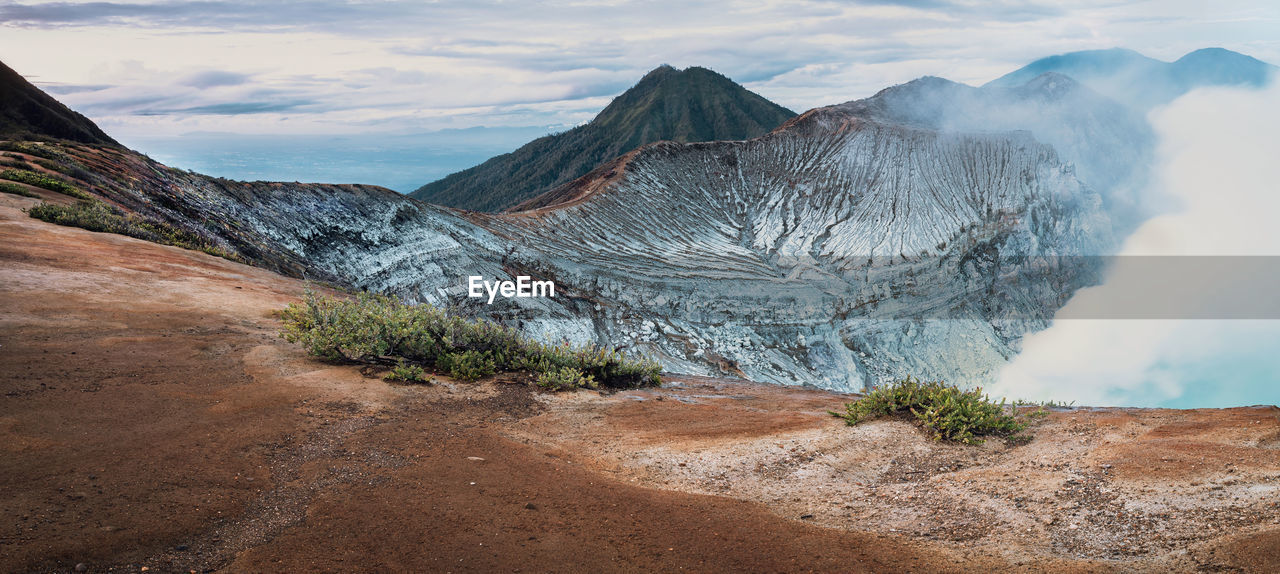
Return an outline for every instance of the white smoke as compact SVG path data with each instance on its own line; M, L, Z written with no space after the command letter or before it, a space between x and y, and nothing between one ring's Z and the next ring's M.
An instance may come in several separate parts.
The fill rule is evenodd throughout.
M1023 352L1005 367L992 395L1093 405L1212 407L1280 403L1280 320L1191 320L1059 319L1049 329L1025 338ZM1267 89L1217 88L1196 90L1149 114L1159 140L1153 175L1154 195L1172 196L1178 204L1170 212L1147 221L1128 238L1121 250L1122 256L1167 255L1280 255L1280 82L1273 78ZM1059 313L1060 317L1125 288L1133 272L1120 263L1110 272L1104 285L1080 291Z

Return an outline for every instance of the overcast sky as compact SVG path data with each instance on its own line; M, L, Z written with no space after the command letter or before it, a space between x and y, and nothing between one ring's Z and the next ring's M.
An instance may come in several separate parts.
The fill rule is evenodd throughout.
M810 1L753 1L737 2L586 0L542 3L471 0L424 2L259 2L237 1L157 2L0 2L0 59L118 136L128 137L206 131L249 133L332 133L407 132L455 127L571 125L585 121L650 69L662 63L711 67L770 99L798 111L867 96L883 87L930 74L978 85L1043 56L1083 49L1126 47L1169 61L1199 47L1220 46L1280 64L1280 4L1271 0L1240 1L1076 2L1072 3L926 0L846 2Z

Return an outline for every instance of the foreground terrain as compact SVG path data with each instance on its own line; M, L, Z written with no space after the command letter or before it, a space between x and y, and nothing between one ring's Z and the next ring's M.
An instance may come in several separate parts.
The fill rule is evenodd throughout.
M964 447L932 443L903 422L881 421L850 428L826 414L849 396L713 379L675 377L662 389L614 393L541 394L512 376L468 385L444 379L431 386L392 385L357 367L320 363L278 338L275 311L301 295L304 283L196 252L35 221L18 210L38 201L0 194L0 525L0 571L167 571L426 570L439 571L931 571L1280 571L1280 411L1273 407L1186 411L1113 409L1055 410L1031 428L1037 439L1027 446Z

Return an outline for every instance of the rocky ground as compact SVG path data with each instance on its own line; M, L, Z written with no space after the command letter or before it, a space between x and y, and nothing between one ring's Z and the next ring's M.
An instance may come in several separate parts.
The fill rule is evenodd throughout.
M393 385L358 367L320 363L279 338L275 311L301 294L304 283L194 252L34 221L19 211L36 200L0 194L0 571L615 571L1280 571L1280 412L1275 407L1188 411L1113 409L1057 409L1035 424L1030 445L965 447L931 442L903 421L881 421L850 428L826 414L849 396L723 380L675 377L662 389L615 393L543 394L510 377L468 385L441 378L432 386Z

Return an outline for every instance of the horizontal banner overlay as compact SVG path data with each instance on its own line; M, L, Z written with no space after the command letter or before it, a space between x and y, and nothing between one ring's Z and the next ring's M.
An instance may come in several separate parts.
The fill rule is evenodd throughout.
M1043 321L1053 319L1280 319L1280 256L1060 256L1008 257L994 254L986 257L873 257L818 261L804 257L773 260L778 276L734 283L734 294L769 301L754 311L785 322L791 314L802 323L833 312L850 319L962 319ZM690 292L694 301L722 296L723 282L709 281Z

